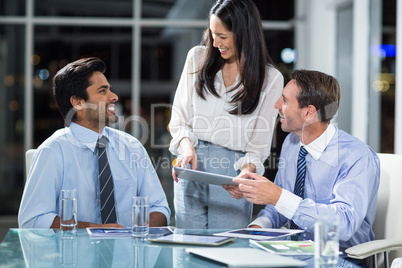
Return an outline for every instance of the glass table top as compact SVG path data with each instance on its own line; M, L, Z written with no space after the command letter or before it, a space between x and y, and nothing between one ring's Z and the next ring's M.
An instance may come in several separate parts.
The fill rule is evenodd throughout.
M197 247L199 246L154 243L129 237L98 238L90 237L85 229L79 229L74 239L65 239L61 238L59 229L10 229L0 244L0 267L139 267L179 267L225 267L222 264L194 256L186 252L186 248ZM175 229L175 233L179 233L209 235L224 231L207 229L202 230L186 229ZM246 248L250 247L248 239L237 238L235 242L228 243L219 247L236 247ZM308 263L308 267L314 267L314 256L301 256L297 258ZM358 267L358 266L340 257L339 267Z

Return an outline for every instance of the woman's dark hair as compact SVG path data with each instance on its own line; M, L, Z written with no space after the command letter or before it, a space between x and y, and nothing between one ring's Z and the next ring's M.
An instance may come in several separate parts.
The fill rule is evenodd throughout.
M312 105L316 108L320 121L327 123L334 117L338 109L341 95L340 91L340 87L337 81L334 77L318 71L306 70L300 69L302 70L295 70L292 75L292 79L294 79L296 84L300 89L296 97L299 104L299 108L303 108Z
M104 73L106 69L105 63L101 59L94 57L89 58L84 58L68 64L57 72L53 80L53 93L61 114L68 124L76 119L76 114L73 109L70 99L73 96L79 99L88 100L87 88L90 86L90 78L95 71L98 71Z
M239 63L240 80L238 84L233 87L232 91L239 89L234 95L230 102L234 107L229 113L238 115L245 114L251 114L257 107L265 77L265 69L267 64L274 65L267 51L263 35L261 20L258 10L255 5L251 0L218 0L214 4L210 11L209 18L213 15L217 16L222 22L227 30L232 31L236 49L236 53ZM218 49L213 47L213 40L211 31L208 26L204 33L203 43L206 47L206 54L197 75L196 90L197 94L205 100L205 92L212 94L217 97L220 97L214 86L214 80L217 72L221 69L225 62Z

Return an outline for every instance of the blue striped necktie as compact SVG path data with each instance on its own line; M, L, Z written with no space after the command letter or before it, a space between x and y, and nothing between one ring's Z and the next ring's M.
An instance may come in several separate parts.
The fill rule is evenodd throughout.
M305 182L306 166L306 162L305 158L308 153L306 149L302 146L301 145L299 152L297 164L297 175L296 179L293 193L298 196L302 198L304 197L304 186ZM294 229L299 229L299 228L292 220L289 228Z
M103 136L98 139L97 146L98 150L99 176L98 176L100 188L101 206L101 215L103 224L110 223L117 223L116 217L113 180L107 157L106 150L106 140L105 136Z

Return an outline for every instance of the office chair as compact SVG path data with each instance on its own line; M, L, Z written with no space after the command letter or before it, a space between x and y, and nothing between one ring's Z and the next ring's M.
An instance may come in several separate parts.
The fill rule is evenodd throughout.
M28 176L30 169L32 161L33 156L36 151L36 149L30 149L26 151L25 158L25 182L28 177Z
M373 225L373 229L375 236L375 240L368 242L349 248L345 251L349 257L357 259L364 259L371 256L373 257L373 264L376 268L383 263L385 267L389 268L389 261L398 256L402 256L402 155L388 154L378 154L380 161L380 181L377 200L376 218ZM380 257L377 261L377 254L384 253L384 260ZM392 252L388 254L391 250Z
M402 257L399 257L395 259L392 263L391 268L402 268Z

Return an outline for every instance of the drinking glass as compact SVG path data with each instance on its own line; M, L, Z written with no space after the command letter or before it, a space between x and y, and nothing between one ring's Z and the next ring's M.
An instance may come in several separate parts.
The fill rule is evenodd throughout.
M336 267L338 262L339 256L339 221L336 215L327 215L325 216L320 216L315 223L314 228L315 252L315 267Z
M148 236L149 230L149 207L148 196L134 196L132 200L133 200L132 205L132 236L138 238L144 238Z
M62 232L62 236L65 237L71 235L75 235L76 230L77 226L77 189L68 190L70 189L62 189L60 195L60 229Z

